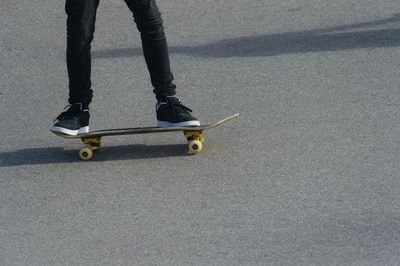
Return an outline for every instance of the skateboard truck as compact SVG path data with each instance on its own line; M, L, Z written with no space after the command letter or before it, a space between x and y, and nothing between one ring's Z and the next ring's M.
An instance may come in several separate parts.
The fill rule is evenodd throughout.
M187 138L189 151L194 154L200 152L204 143L204 137L202 133L202 131L188 131L190 132L184 131L184 134L186 138Z
M87 146L83 148L82 148L79 153L79 157L83 160L90 160L93 156L94 151L99 149L101 145L101 137L98 137L88 138L83 137L81 138L82 142Z

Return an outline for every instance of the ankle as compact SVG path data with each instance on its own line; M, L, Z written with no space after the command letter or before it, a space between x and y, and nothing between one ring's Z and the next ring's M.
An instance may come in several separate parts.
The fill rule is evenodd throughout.
M84 111L89 111L89 104L85 103L77 102L74 103L70 104L79 110Z
M157 102L159 103L163 102L167 102L167 98L170 97L175 97L172 95L166 95L162 96L156 96Z

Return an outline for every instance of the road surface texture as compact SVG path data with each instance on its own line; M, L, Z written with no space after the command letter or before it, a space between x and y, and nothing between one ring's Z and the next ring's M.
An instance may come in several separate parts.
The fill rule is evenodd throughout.
M0 50L0 265L400 265L400 4L398 0L281 0L171 0L158 2L163 15L178 96L204 124L210 123L235 113L241 113L239 118L205 133L206 141L203 152L197 155L187 155L187 147L183 134L173 133L110 137L103 138L103 147L90 162L82 162L76 153L82 146L79 140L68 140L53 135L49 130L53 120L67 103L67 78L65 60L65 14L63 1L37 0L2 0L0 6L1 37ZM107 0L100 3L93 47L93 87L95 95L91 108L91 130L155 125L155 101L141 48L140 38L130 12L122 0Z

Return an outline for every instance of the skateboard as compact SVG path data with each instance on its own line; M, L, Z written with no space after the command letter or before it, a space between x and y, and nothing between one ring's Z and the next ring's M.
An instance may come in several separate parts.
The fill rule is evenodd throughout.
M235 114L212 124L198 126L186 127L168 127L164 128L156 127L149 127L127 128L113 129L99 130L77 135L68 135L58 132L51 131L55 134L62 137L70 139L76 139L80 138L86 147L82 148L79 152L79 157L83 160L88 160L92 159L94 152L101 147L101 138L107 136L125 135L154 133L171 132L179 131L183 132L188 144L189 153L195 154L201 152L204 142L203 131L210 129L225 123L239 116L239 114Z

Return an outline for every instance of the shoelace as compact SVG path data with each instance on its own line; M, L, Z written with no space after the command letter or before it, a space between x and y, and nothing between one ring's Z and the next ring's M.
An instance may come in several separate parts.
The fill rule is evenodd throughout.
M179 103L176 103L172 104L173 110L173 112L178 111L182 109L187 110L185 111L194 112L191 109L185 106L179 101Z
M53 122L55 122L57 120L68 119L74 117L74 116L78 110L77 108L70 104L68 104L65 108L64 106L64 110L69 107L69 109L61 113Z

